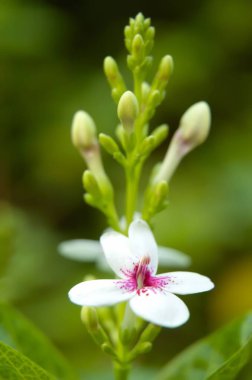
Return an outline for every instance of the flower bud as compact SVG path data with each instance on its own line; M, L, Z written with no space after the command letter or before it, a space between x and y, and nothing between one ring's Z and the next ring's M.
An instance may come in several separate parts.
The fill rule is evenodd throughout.
M153 81L152 87L153 91L154 89L158 89L159 91L163 91L165 88L168 82L173 71L173 60L171 56L169 55L165 55L161 60L157 72Z
M140 337L139 342L144 342L148 341L149 342L153 342L157 336L160 332L162 327L149 323L142 333Z
M137 24L141 25L144 21L145 20L143 14L140 12L136 15L135 20L136 24Z
M150 342L144 342L142 343L137 346L136 355L146 354L147 353L151 351L152 347L152 343Z
M99 324L98 320L97 313L94 307L89 307L83 306L81 310L81 319L82 321L86 326L89 332L90 331L97 331L98 329Z
M150 86L147 82L143 82L141 86L141 94L143 102L145 102L150 92Z
M132 48L132 53L134 57L138 60L140 60L144 58L144 42L143 38L140 34L136 34L134 38L133 37Z
M209 133L211 117L210 113L210 109L207 103L203 101L201 101L190 107L183 115L180 122L180 125L173 137L165 157L158 172L154 178L154 182L158 182L162 180L169 181L183 157L196 147L205 141Z
M116 79L118 75L118 67L116 62L112 57L108 56L104 59L104 71L109 81L115 84Z
M136 117L137 119L139 109L138 108L138 103L135 95L130 91L126 91L121 97L119 101L118 108L117 110L118 116L122 124L126 131L131 132L133 131L134 124Z
M96 344L100 346L109 341L108 335L107 334L101 326L98 318L96 309L93 307L83 306L81 310L81 319L82 321L85 325L89 334L91 335Z
M150 342L141 342L137 344L136 345L131 351L128 358L129 358L130 361L132 361L137 357L140 355L145 354L151 351L152 347L152 343Z
M155 143L155 137L151 135L150 135L145 138L144 139L141 147L140 150L141 155L146 155L150 154L150 152L154 149Z
M179 132L181 137L188 147L188 152L194 148L198 145L202 144L206 139L209 133L211 117L210 113L210 109L207 103L202 101L191 106L183 115L180 122Z
M123 329L120 330L120 338L121 342L125 345L129 345L131 343L136 339L137 335L137 331L135 327L131 328L127 328Z
M107 78L111 86L115 87L122 82L122 78L118 68L118 66L116 62L112 57L108 56L107 56L104 61L104 71Z
M96 127L94 122L90 115L84 111L77 111L74 116L72 124L71 135L72 142L75 147L80 150L84 150L90 148L96 141Z
M169 55L167 55L163 57L160 63L159 70L159 74L161 79L167 81L169 78L173 70L173 60L171 56Z
M105 58L104 63L104 71L108 81L112 90L112 96L116 103L118 102L120 98L124 91L126 91L126 87L122 76L119 70L118 66L116 62L112 57L109 56Z
M110 344L106 342L102 344L101 343L101 347L102 351L111 356L115 359L119 359L117 357L117 355L115 351L111 345L112 344Z
M148 28L148 29L146 33L146 39L150 40L152 39L153 41L155 34L155 28L151 26L149 27ZM149 25L149 20L151 19L147 19L146 18L145 23L147 20Z
M157 146L161 144L166 138L168 134L169 130L169 129L168 125L164 124L163 124L158 127L152 132L152 135L155 139L155 146Z
M83 178L82 179L84 187L88 193L92 194L92 195L97 197L101 197L101 193L96 179L94 174L89 170L85 170L83 174Z
M113 138L103 133L100 133L99 136L99 141L100 143L107 152L112 155L117 152L119 151L119 149L118 145Z

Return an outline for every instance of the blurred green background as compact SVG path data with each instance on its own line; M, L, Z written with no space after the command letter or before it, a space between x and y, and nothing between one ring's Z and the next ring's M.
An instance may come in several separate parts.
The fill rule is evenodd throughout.
M79 309L67 300L67 291L85 275L96 271L95 266L68 261L57 254L57 245L60 241L75 238L98 238L106 225L101 214L83 204L81 177L85 165L70 143L70 126L73 113L79 109L84 109L94 117L99 132L113 133L117 122L116 109L102 70L103 57L110 54L117 59L131 87L131 80L125 64L126 52L123 45L123 26L141 10L146 17L151 17L156 30L154 70L163 54L171 54L175 62L175 70L164 101L153 121L152 127L164 122L169 124L173 133L183 112L194 102L205 100L210 104L213 117L211 134L207 142L184 160L171 183L169 208L155 218L155 232L158 243L180 249L193 257L192 269L210 275L216 284L216 289L210 293L184 298L191 311L191 320L184 326L175 330L167 330L159 337L152 354L144 356L142 365L159 366L187 345L252 307L252 177L251 173L252 161L252 108L251 1L224 0L132 2L69 0L1 0L0 5L0 243L0 297L15 305L42 329L77 367L87 371L98 365L108 367L107 359L91 341L79 319ZM117 190L117 201L123 200L124 180L118 166L104 153L105 165ZM162 158L167 148L166 141L146 165L147 174L154 163Z

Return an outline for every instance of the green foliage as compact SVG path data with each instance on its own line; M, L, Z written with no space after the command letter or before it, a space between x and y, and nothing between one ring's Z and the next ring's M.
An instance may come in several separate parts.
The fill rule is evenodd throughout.
M166 366L164 368L157 377L156 380L186 380L190 379L197 380L233 380L251 357L252 341L252 311L238 320L229 324L206 338L196 343L180 354Z
M2 343L1 352L2 357L7 356L13 358L13 366L15 367L15 371L18 371L19 366L22 366L36 370L38 374L34 373L34 377L30 378L38 379L43 378L47 379L46 374L42 376L43 370L41 373L41 377L39 377L39 365L59 378L69 380L76 378L71 368L59 352L53 346L45 336L23 316L13 308L4 304L0 304L0 340L5 342L13 348L21 352L24 356L24 357L20 354L15 354L15 351L9 348ZM22 371L22 374L26 375L25 379L33 375ZM31 364L30 359L38 365ZM6 367L0 367L3 372Z
M39 366L33 362L25 356L21 354L14 349L0 342L0 379L5 380L56 380L56 378L47 372Z

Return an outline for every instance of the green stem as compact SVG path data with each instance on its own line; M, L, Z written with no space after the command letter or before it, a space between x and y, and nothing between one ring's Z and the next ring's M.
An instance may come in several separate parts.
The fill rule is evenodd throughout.
M109 209L108 211L105 210L104 212L107 217L108 224L116 231L121 232L121 230L118 216L114 202L114 200L111 200L110 204Z
M139 179L139 175L138 171L136 171L134 167L131 167L126 170L126 212L127 232L129 226L133 219L134 214L136 210L136 205L138 189Z
M115 380L127 380L131 369L132 368L128 365L126 365L115 362L114 365L114 376Z
M133 75L134 81L134 92L136 96L138 101L139 107L140 109L142 94L142 81L140 77L139 78L139 74L136 74L134 71Z

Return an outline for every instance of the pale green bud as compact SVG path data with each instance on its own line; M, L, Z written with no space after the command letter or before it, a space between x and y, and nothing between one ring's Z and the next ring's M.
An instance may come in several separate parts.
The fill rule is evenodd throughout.
M162 202L166 197L168 193L168 187L167 182L164 181L160 181L156 186L154 191L156 196L155 199L155 203L158 204Z
M137 331L135 327L131 328L128 328L122 329L118 332L120 332L120 338L121 342L125 345L127 345L131 343L135 340L137 335Z
M126 38L131 38L132 36L132 30L130 26L128 25L126 26L125 26L124 30L124 34Z
M134 38L132 44L132 53L134 57L138 60L139 60L143 59L144 55L144 41L141 35L140 34L136 34Z
M117 359L117 355L115 351L109 343L103 343L101 346L102 351L116 359Z
M116 61L111 57L109 56L104 59L104 71L108 80L113 86L117 83L118 73L118 67Z
M133 29L135 24L135 19L134 18L130 18L129 20L129 24Z
M202 101L191 106L183 115L181 119L179 129L180 137L187 146L187 152L191 150L205 141L209 133L211 120L211 117L209 105L206 102Z
M203 101L201 101L190 107L183 115L180 122L180 125L173 137L165 157L156 176L154 178L154 183L163 180L169 181L183 157L193 149L205 141L209 133L211 118L210 109L207 103Z
M104 344L109 341L109 337L100 324L99 321L96 309L92 307L83 306L81 310L81 318L82 322L86 325L87 330L97 345L101 346Z
M147 31L146 34L146 39L153 39L155 35L155 28L152 26L150 26ZM144 21L146 21L151 19L147 19Z
M134 70L134 69L137 64L137 62L134 56L132 55L128 55L127 58L127 64L130 70Z
M140 11L136 16L135 19L136 23L140 24L141 25L144 21L145 20L143 15Z
M143 82L141 86L142 101L145 102L145 99L146 101L150 92L150 86L147 82Z
M168 135L169 127L167 126L169 125L163 124L158 127L152 132L152 135L155 139L155 146L157 146L161 144L166 138Z
M100 143L107 152L112 155L120 150L117 144L113 138L105 134L101 133L99 135L99 141Z
M143 155L148 155L153 149L155 145L155 140L154 136L150 135L144 139L141 147L140 152Z
M93 207L97 207L96 199L89 193L85 193L83 197L86 203L91 206Z
M125 165L127 162L127 161L124 155L119 151L117 153L116 151L113 155L114 158L120 165L125 166Z
M150 342L145 342L141 343L141 342L137 344L131 351L128 356L128 360L132 361L133 360L137 357L142 354L145 354L151 351L152 347L152 343Z
M104 63L104 71L112 90L112 96L113 98L117 103L124 91L126 91L126 87L122 76L119 70L118 66L116 62L112 57L109 56L105 58Z
M144 207L143 210L142 215L143 219L148 220L150 219L150 217L161 211L166 207L168 203L167 198L169 187L168 189L168 184L165 179L160 179L156 180L160 171L159 166L158 164L157 168L154 168L154 172L152 176L151 177L151 182L145 193Z
M136 354L138 355L145 354L151 351L152 347L152 343L150 342L146 342L139 344L137 347Z
M150 323L144 330L141 335L139 341L140 342L144 342L146 341L150 342L154 341L156 337L157 337L161 330L161 327Z
M155 129L152 133L143 140L142 145L140 149L140 153L144 155L147 154L147 155L159 145L160 145L167 136L168 134L168 126L165 124L163 124Z
M160 75L164 81L169 79L171 74L173 71L174 63L173 65L173 60L172 56L168 55L167 55L162 58L159 69L160 71Z
M151 108L155 108L158 104L159 105L162 99L161 94L159 90L155 90L151 92L148 103Z
M162 91L164 90L168 82L173 71L173 60L171 56L167 55L162 58L158 68L157 72L153 81L152 88L155 89Z
M83 183L84 187L88 193L92 194L95 197L100 197L101 195L101 193L96 179L93 173L89 170L85 170L83 174Z
M144 28L148 28L150 26L151 20L150 18L146 18L144 21Z
M124 138L124 134L125 132L123 127L122 124L118 124L115 131L117 137L122 144Z
M137 118L139 110L136 96L130 91L126 91L121 97L119 101L118 108L117 110L118 116L122 124L126 131L131 132L133 131L135 119Z
M80 150L82 150L89 149L96 141L96 127L94 122L90 115L84 111L77 111L74 116L72 124L71 135L72 142L75 147Z
M97 331L99 326L98 318L97 313L94 307L91 307L83 306L81 310L81 318L82 322L86 325L86 327L89 332L93 331Z

